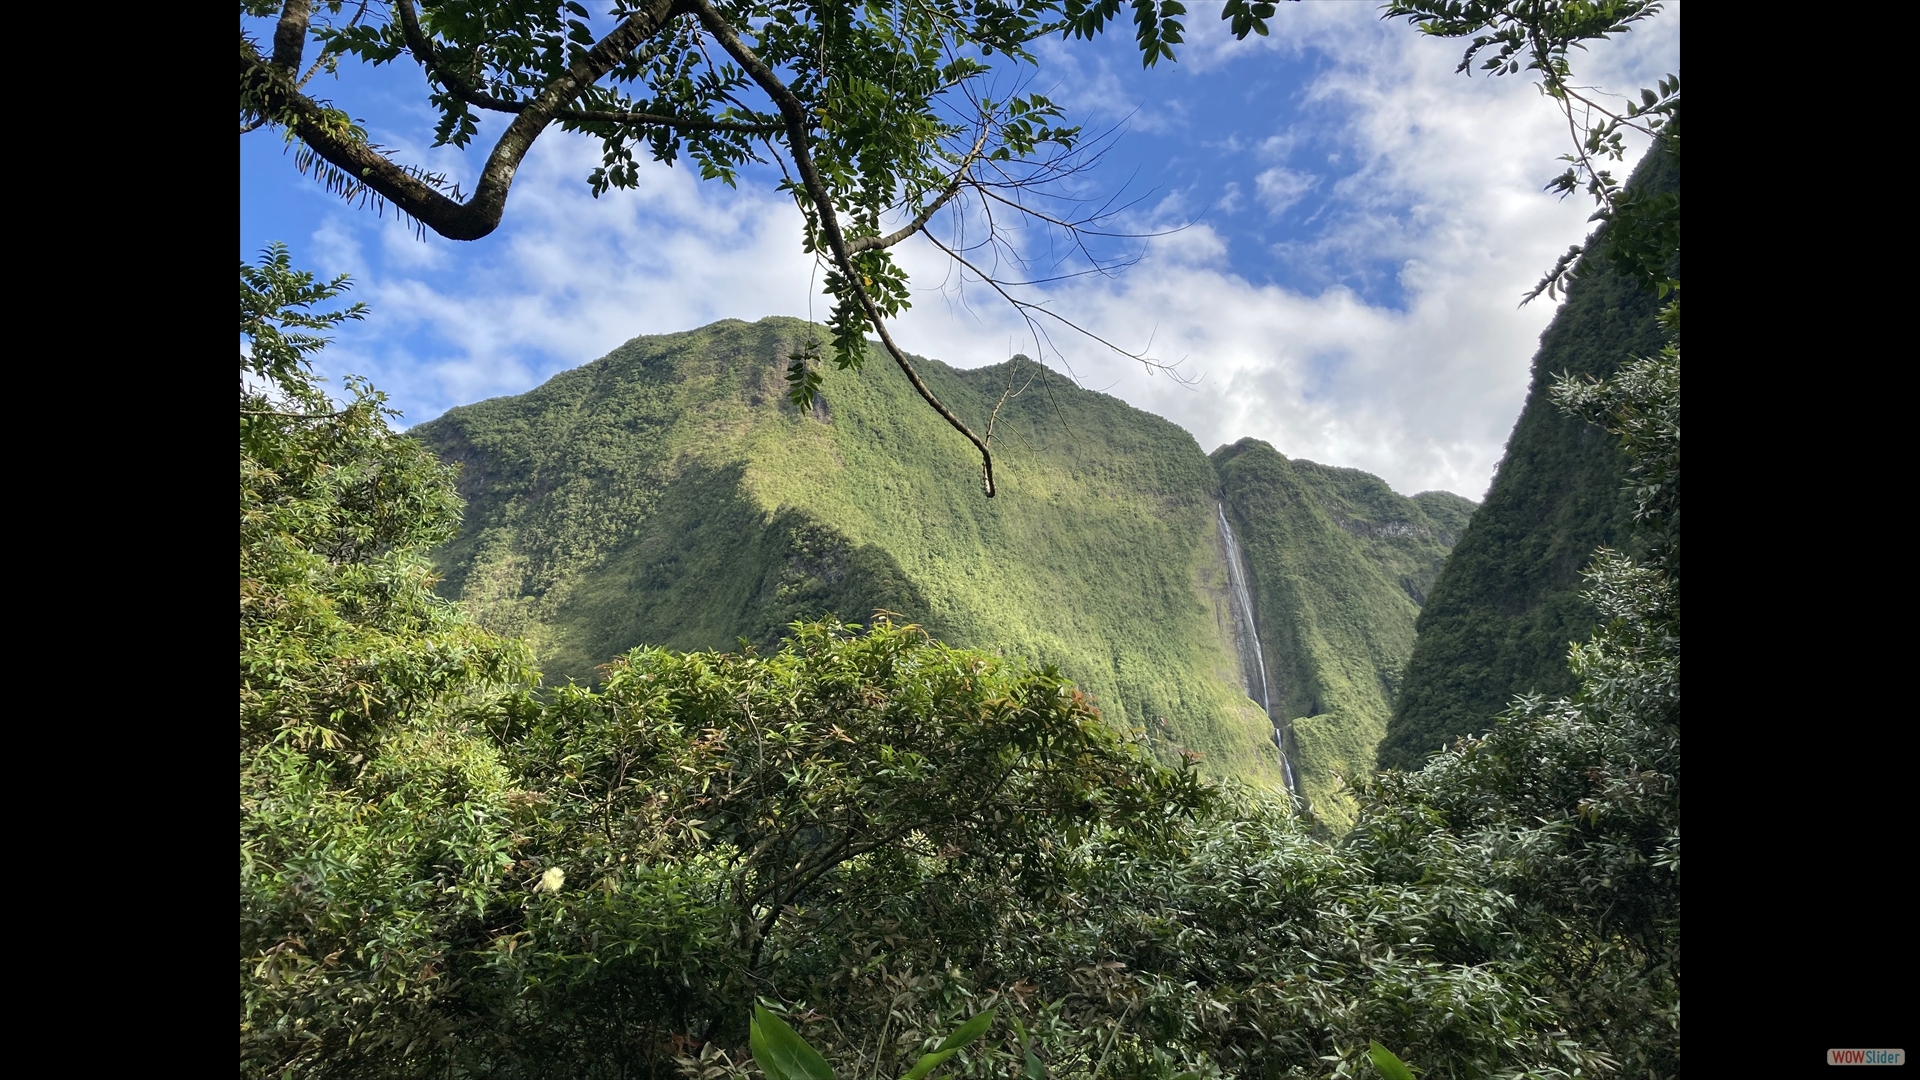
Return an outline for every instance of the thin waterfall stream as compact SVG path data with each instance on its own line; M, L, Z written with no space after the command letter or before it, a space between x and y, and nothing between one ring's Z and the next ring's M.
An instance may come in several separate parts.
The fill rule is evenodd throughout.
M1297 804L1301 799L1292 755L1288 751L1291 733L1284 721L1275 718L1271 710L1270 693L1262 646L1258 634L1253 605L1240 550L1221 503L1216 503L1216 510L1220 533L1226 550L1232 609L1234 613L1236 642L1242 654L1243 666L1249 676L1247 690L1249 697L1257 700L1272 726L1272 738L1279 754L1284 783L1289 794ZM1251 655L1252 665L1244 663Z

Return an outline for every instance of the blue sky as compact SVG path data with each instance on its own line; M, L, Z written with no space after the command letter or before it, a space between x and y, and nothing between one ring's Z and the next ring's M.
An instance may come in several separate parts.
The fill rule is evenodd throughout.
M1095 43L1046 41L1028 78L1091 130L1114 130L1106 155L1079 182L1132 204L1118 223L1129 232L1161 234L1127 249L1140 260L1117 277L1073 278L1032 297L1125 348L1177 365L1178 379L1066 333L1036 344L1015 314L958 274L924 241L902 246L917 293L895 333L907 350L971 368L1024 352L1192 431L1205 451L1247 435L1267 440L1287 455L1374 471L1404 493L1440 487L1480 498L1525 396L1529 362L1552 305L1516 303L1560 251L1584 235L1590 204L1541 192L1568 143L1564 121L1527 81L1455 75L1459 44L1422 38L1401 22L1381 23L1373 3L1282 4L1269 38L1233 42L1203 3L1195 3L1179 62L1141 71L1127 26ZM240 257L250 260L268 241L287 241L297 264L324 274L350 272L372 316L343 330L322 360L328 374L365 373L416 423L473 400L524 391L637 335L684 331L723 318L821 314L794 207L754 172L733 191L684 167L645 166L640 188L592 199L584 177L599 160L594 144L553 130L536 143L516 180L502 228L476 243L451 242L340 202L297 173L277 133L263 130L241 138ZM417 68L344 65L336 82L322 75L308 88L365 121L376 143L471 184L494 127L468 152L429 148L432 119ZM1679 69L1679 4L1633 33L1581 56L1579 74L1607 91L1628 91Z

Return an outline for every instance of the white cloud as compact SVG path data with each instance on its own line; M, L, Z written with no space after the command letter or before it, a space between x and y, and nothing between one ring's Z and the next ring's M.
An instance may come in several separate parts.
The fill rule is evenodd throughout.
M1327 229L1276 254L1301 261L1386 260L1397 266L1405 307L1372 306L1337 285L1315 295L1253 284L1231 272L1224 257L1226 239L1202 227L1154 243L1146 259L1118 281L1085 280L1054 292L1053 308L1132 350L1152 340L1155 355L1202 379L1194 389L1063 333L1053 336L1081 381L1174 420L1193 431L1205 450L1249 435L1270 441L1285 454L1376 472L1405 493L1438 487L1481 498L1524 398L1530 360L1553 309L1545 299L1519 309L1516 302L1561 251L1585 232L1590 205L1541 192L1565 146L1564 122L1528 82L1458 76L1459 45L1377 23L1346 5L1286 6L1293 34L1246 43L1199 38L1182 60L1204 65L1257 64L1261 51L1284 56L1318 48L1330 62L1308 88L1308 123L1320 123L1343 144L1337 154L1357 167L1330 191ZM1678 66L1678 16L1672 12L1643 33L1593 49L1584 72L1594 83L1630 89ZM999 359L1013 321L990 308L975 320L931 318L913 325L916 339L954 342L945 356L967 365ZM1261 194L1282 209L1300 196L1302 175L1272 170L1262 176ZM1262 145L1274 160L1297 146L1299 131L1278 131Z
M1262 139L1257 146L1257 151L1260 157L1266 160L1283 161L1290 157L1299 142L1299 131L1290 127L1289 129Z
M344 332L328 368L365 372L408 406L409 422L430 417L450 406L525 390L557 372L603 355L636 335L678 332L720 319L808 313L810 260L798 250L794 204L770 192L705 185L688 168L640 170L640 188L592 200L582 179L598 160L593 148L581 140L537 144L516 182L506 220L500 232L478 243L460 244L432 235L420 241L396 223L368 225L366 215L337 213L314 238L328 265L352 267L376 316L366 332ZM420 248L425 253L366 269L338 237L348 230L382 229L382 252ZM460 267L456 275L414 273L451 264ZM432 343L433 358L416 355L423 339Z
M1281 166L1275 166L1261 172L1256 178L1256 189L1261 202L1272 216L1278 217L1295 205L1321 183L1317 177Z

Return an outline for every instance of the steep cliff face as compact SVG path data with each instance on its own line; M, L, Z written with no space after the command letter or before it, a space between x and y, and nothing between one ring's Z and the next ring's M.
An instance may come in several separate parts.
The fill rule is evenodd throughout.
M1336 826L1345 824L1349 806L1338 793L1337 774L1368 772L1390 714L1396 679L1411 653L1420 601L1440 571L1458 521L1473 505L1448 493L1426 493L1418 499L1400 496L1371 474L1285 458L1263 441L1243 440L1212 454L1228 515L1241 539L1263 645L1273 716L1292 740L1303 795Z
M1484 732L1516 694L1567 694L1575 688L1566 660L1568 643L1586 638L1595 626L1592 608L1579 598L1581 572L1598 546L1626 544L1628 502L1623 492L1626 464L1617 440L1598 427L1562 414L1547 396L1556 374L1608 376L1630 357L1652 355L1665 343L1656 320L1660 301L1595 259L1587 259L1540 343L1529 392L1488 495L1459 538L1418 619L1418 638L1377 760L1382 767L1418 768L1430 753L1462 735ZM1631 181L1658 190L1678 190L1678 169L1665 154L1650 154Z
M636 340L527 394L456 409L415 432L449 459L464 462L469 511L461 534L439 554L446 594L461 598L486 625L530 639L552 678L591 679L595 665L639 644L689 649L771 644L792 620L829 615L864 623L880 610L956 644L997 648L1057 666L1095 696L1110 721L1146 729L1166 753L1201 752L1204 770L1274 786L1283 780L1271 721L1247 694L1251 673L1236 640L1232 582L1219 523L1223 498L1238 528L1265 536L1278 528L1251 517L1191 436L1171 423L1075 385L1022 358L969 372L922 360L926 381L962 415L982 426L994 409L1000 496L980 497L977 458L881 361L863 373L827 372L821 407L799 412L783 396L786 359L813 331L802 321L775 318ZM1377 612L1394 623L1376 653L1350 662L1335 645L1284 664L1330 686L1326 663L1396 670L1412 637L1414 595L1430 587L1464 500L1432 492L1433 516L1365 474L1292 463L1305 479L1295 513L1318 513L1339 536L1344 567L1363 564L1398 602ZM1333 807L1332 763L1365 767L1386 714L1383 698L1324 698L1321 724L1339 755L1302 756L1301 789ZM1275 641L1309 637L1284 615L1261 615L1266 663L1278 662ZM1262 581L1265 554L1248 556L1248 580Z

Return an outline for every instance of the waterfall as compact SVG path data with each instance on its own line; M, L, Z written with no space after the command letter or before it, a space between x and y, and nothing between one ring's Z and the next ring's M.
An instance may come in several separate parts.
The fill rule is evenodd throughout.
M1237 637L1241 640L1243 653L1251 650L1258 676L1258 699L1263 709L1271 718L1271 710L1268 684L1263 657L1253 616L1253 606L1236 540L1225 515L1223 505L1217 504L1218 521L1228 556L1228 573L1236 625ZM1250 697L1255 686L1250 684L1248 688Z
M1226 550L1232 609L1234 614L1236 642L1241 650L1243 665L1249 676L1257 676L1257 685L1249 677L1248 696L1255 697L1254 690L1258 690L1257 700L1272 724L1272 737L1280 758L1284 785L1297 804L1301 801L1292 756L1287 752L1291 733L1284 722L1274 717L1271 709L1270 692L1262 647L1254 618L1254 609L1239 548L1224 511L1224 505L1216 503L1219 530ZM1250 653L1253 662L1250 666L1245 663Z

